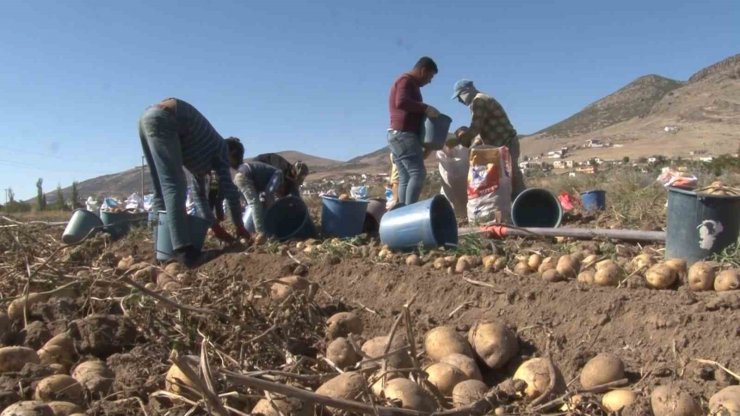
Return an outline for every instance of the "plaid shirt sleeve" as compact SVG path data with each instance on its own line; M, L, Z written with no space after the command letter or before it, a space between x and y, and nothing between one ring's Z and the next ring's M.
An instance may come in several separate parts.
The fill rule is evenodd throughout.
M464 146L469 147L476 136L483 133L483 129L485 125L485 120L489 111L488 106L485 100L475 98L472 103L471 108L472 118L471 123L468 129L461 137L461 142Z

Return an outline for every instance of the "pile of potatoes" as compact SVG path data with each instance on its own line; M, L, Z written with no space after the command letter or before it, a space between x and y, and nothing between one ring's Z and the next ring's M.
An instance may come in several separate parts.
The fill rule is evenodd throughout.
M76 415L83 414L86 397L100 397L108 394L111 390L114 375L103 361L96 360L84 361L71 368L77 360L71 338L64 332L47 341L38 351L23 346L11 346L0 348L0 373L21 371L26 364L42 364L53 370L54 374L40 380L35 387L32 401L21 401L10 406L0 413L1 416L20 415Z

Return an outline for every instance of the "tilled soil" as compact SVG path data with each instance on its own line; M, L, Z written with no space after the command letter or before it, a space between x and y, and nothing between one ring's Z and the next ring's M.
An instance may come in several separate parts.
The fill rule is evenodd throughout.
M28 291L45 292L76 281L75 285L27 308L28 322L14 321L0 336L3 345L24 345L37 350L54 335L69 333L74 343L76 363L93 358L104 360L115 375L106 394L88 395L82 405L90 415L166 414L206 413L205 408L162 393L173 350L180 356L206 351L211 367L239 372L282 371L274 380L313 390L335 372L320 361L326 348L324 320L337 311L357 311L364 323L364 339L387 334L405 304L409 303L417 349L421 347L424 333L437 325L453 325L462 335L481 317L501 320L517 331L520 345L519 356L502 369L483 373L489 387L510 378L521 362L533 356L549 356L564 375L571 391L579 389L579 371L590 358L601 352L615 353L625 362L630 388L641 393L637 404L622 414L651 414L648 395L656 385L675 384L705 405L712 394L738 381L716 366L696 359L713 360L736 372L740 365L740 292L691 292L684 284L670 290L650 290L635 280L620 288L586 285L572 280L548 284L535 275L521 277L507 271L485 272L480 267L458 274L432 268L429 262L422 266L406 266L403 254L381 261L373 250L332 251L328 254L305 254L292 245L290 255L275 246L223 251L210 241L210 261L194 271L173 273L165 291L159 268L137 273L114 269L125 256L144 267L155 264L151 241L143 231L115 242L99 237L57 253L58 244L52 238L60 230L33 229L12 239L0 231L1 265L0 291L4 306L25 291L28 266L34 272ZM31 398L39 380L61 370L41 364L29 364L20 371L0 374L0 406ZM303 275L315 284L308 297L278 303L269 301L271 281L293 274ZM230 407L247 414L262 393L215 376L215 389ZM514 241L502 248L512 261L518 250L553 249L552 243L533 244ZM636 246L589 243L590 248L631 255L639 250ZM284 373L300 375L298 379L285 378ZM169 303L153 297L152 293L165 297ZM604 414L597 411L574 414ZM138 286L124 283L129 278Z

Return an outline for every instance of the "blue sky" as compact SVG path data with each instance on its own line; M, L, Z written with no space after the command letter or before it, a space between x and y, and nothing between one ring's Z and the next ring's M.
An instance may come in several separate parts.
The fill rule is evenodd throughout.
M674 1L507 1L497 0L249 1L80 1L15 1L0 2L0 187L12 187L18 199L34 196L36 179L43 176L46 189L133 167L142 160L136 121L145 107L171 95L189 101L201 110L223 136L235 135L245 142L248 155L288 149L343 160L383 147L388 123L387 94L392 81L424 54L435 58L441 71L422 92L426 101L454 118L453 127L469 122L468 110L450 98L453 82L462 77L473 79L480 89L500 99L519 133L532 133L566 117L639 76L654 73L682 80L701 68L740 51L740 2L736 0Z

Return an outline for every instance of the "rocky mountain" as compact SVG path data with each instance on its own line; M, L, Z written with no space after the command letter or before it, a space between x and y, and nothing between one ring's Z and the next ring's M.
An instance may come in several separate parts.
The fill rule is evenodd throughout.
M580 112L560 122L522 139L522 155L535 157L563 147L569 147L573 149L568 158L582 160L597 157L611 159L655 155L690 157L695 154L712 154L737 153L740 140L740 53L700 70L685 81L677 81L656 75L643 76L611 94L587 106ZM591 139L597 139L612 146L603 148L583 148L584 143Z

